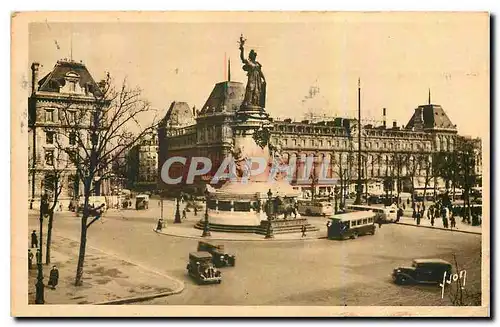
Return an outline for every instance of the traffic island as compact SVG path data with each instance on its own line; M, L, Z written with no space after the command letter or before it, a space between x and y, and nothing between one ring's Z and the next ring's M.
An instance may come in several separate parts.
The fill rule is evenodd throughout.
M396 224L400 225L417 227L424 228L454 232L482 235L482 226L472 226L468 224L461 222L461 217L457 218L456 228L444 228L442 225L442 219L440 218L435 220L434 226L431 226L430 219L424 218L426 219L421 219L420 224L416 224L416 219L406 217L402 217L399 222L396 222Z
M57 236L53 238L51 265L44 265L45 304L121 304L138 302L154 298L176 294L182 292L184 285L181 281L160 273L152 271L87 246L82 286L75 287L74 283L78 257L79 243L64 237ZM29 283L28 304L35 304L35 287L37 271L33 268L29 273ZM50 270L54 264L59 269L59 282L55 289L51 289L47 284Z

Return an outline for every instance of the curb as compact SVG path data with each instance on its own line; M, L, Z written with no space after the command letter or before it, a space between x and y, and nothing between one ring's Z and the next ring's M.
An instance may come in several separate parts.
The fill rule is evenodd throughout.
M482 235L482 233L480 232L475 232L462 230L456 229L449 229L438 227L426 226L422 225L418 225L409 223L395 222L395 224L409 226L424 228L426 228L436 230L440 230L453 232L457 232L471 234L478 235Z
M93 303L93 305L111 305L126 304L145 301L150 300L155 298L164 297L181 293L184 289L184 284L182 284L178 289L171 291L166 292L147 295L134 297L124 298L108 301Z
M263 235L261 239L235 239L227 238L207 237L183 235L171 234L173 233L158 232L153 229L155 233L163 235L190 239L222 241L243 242L267 242L271 241L278 242L285 242L308 241L313 241L321 239L326 239L326 236L316 237L309 237L297 239L275 239L277 238L269 239L265 239Z

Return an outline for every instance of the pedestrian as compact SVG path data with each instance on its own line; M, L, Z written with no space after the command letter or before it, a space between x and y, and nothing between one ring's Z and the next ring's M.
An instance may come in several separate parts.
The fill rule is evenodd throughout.
M59 205L59 211L61 211L62 213L63 209L62 211L63 207L61 203Z
M158 221L156 229L156 232L161 232L163 226L161 217Z
M56 287L58 283L59 276L59 272L55 265L54 265L51 270L50 273L48 285L51 286L51 289L55 290Z
M399 208L397 212L397 217L396 222L399 222L404 213L403 209L401 208Z
M417 211L416 216L416 224L419 225L420 225L421 217L421 213Z
M28 255L28 269L31 270L33 265L33 258L34 256L32 252L31 253L31 249L29 249L28 252L29 252Z
M451 229L456 228L456 221L455 216L452 212L452 214L450 218L450 227Z
M182 219L185 220L187 219L186 211L185 207L182 212Z
M38 246L38 238L35 230L34 229L31 235L31 248L37 248Z
M306 237L306 226L304 225L302 225L302 230L301 228L302 233L302 237Z
M434 226L435 220L434 215L432 215L430 219L431 221L431 226Z
M448 217L447 219L448 215L448 208L443 206L442 210L441 211L442 218L443 224L443 226L444 228L448 228Z
M195 204L194 209L194 215L197 216L198 210Z
M377 221L379 228L380 229L382 225L382 219L380 216Z

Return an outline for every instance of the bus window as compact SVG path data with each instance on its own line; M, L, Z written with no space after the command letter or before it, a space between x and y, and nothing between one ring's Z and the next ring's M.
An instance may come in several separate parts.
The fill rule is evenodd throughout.
M351 225L354 226L356 226L356 222L357 221L353 220Z
M362 224L362 220L360 219L358 220L357 221L357 225L361 225Z
M367 219L363 219L363 224L367 224L368 220Z

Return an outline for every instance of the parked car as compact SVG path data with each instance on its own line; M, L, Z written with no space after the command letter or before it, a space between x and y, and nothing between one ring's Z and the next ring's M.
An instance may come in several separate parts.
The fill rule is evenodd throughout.
M187 266L188 274L199 284L218 283L220 284L222 280L222 275L220 271L213 265L212 260L212 255L208 252L202 251L197 252L193 252L189 254L189 262Z
M392 276L393 280L396 284L423 283L429 283L433 284L442 282L444 273L451 274L452 266L449 262L441 259L414 259L411 267L399 267L393 270Z
M224 245L219 244L215 244L202 241L198 241L198 247L197 251L204 251L209 252L212 256L212 261L216 268L230 266L235 267L235 256L224 252Z

